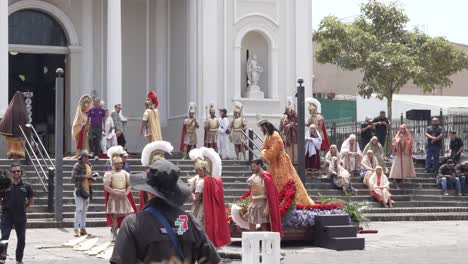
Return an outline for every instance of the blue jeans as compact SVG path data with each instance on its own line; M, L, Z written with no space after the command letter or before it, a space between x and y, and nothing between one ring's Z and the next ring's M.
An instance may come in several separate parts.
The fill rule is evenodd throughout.
M457 193L464 193L464 189L465 181L466 180L465 176L458 176L460 177L452 178L442 177L440 180L441 187L443 192L447 192L447 186L450 185L455 185Z
M439 161L441 146L432 144L427 147L427 152L425 165L425 169L428 170L432 168L436 173L439 167Z
M22 261L24 253L25 244L26 226L26 218L22 219L16 219L10 215L3 214L1 220L1 240L9 240L11 231L14 225L17 237L16 257L16 261Z

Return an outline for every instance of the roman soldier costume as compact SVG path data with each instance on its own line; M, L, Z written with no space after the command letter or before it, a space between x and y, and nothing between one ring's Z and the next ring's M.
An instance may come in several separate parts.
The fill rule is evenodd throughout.
M149 143L150 142L162 140L161 130L160 125L160 120L159 113L157 108L159 104L158 97L154 91L150 91L147 96L145 103L146 109L143 115L142 121L142 125L141 130L145 129L145 136Z
M205 123L205 125L204 146L210 148L217 150L217 136L219 125L219 120L216 116L216 110L213 103L210 103L210 104L208 108L209 115Z
M235 145L235 149L238 161L239 160L241 159L241 153L243 158L245 161L245 131L247 127L247 123L245 119L243 117L243 108L241 103L237 102L235 104L233 121L232 119L231 124L231 129L230 139L231 143Z
M191 149L196 148L197 142L197 135L196 131L199 126L198 122L196 118L196 107L195 103L191 102L189 105L187 117L184 121L183 123L181 141L180 151L183 152L184 158L185 159L187 154L188 154Z

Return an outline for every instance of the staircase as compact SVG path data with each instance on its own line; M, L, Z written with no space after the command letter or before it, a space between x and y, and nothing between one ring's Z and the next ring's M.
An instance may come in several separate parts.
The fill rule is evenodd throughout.
M468 197L455 197L453 188L449 192L451 196L442 196L439 188L436 184L435 178L424 174L422 167L417 167L417 177L409 180L404 189L397 190L392 184L391 192L395 201L394 208L381 208L381 205L372 198L359 177L352 177L353 184L358 190L358 194L349 198L353 201L367 202L368 208L364 211L369 221L426 221L449 220L468 220ZM28 211L28 226L37 228L54 227L72 227L74 212L73 185L71 179L71 170L76 161L70 160L64 160L64 194L63 198L64 218L64 223L56 223L53 219L54 214L47 211L47 195L35 173L33 167L29 165L23 166L26 173L24 180L31 184L36 194L34 205ZM223 161L223 178L226 203L235 202L247 189L246 179L250 176L250 164L245 161ZM89 226L105 226L105 213L102 176L105 170L105 160L92 161L93 169L99 172L101 176L93 186L94 199L90 204L87 216ZM328 179L316 178L307 178L306 186L312 198L316 200L321 197L332 197L340 199L345 199L340 190L334 189ZM193 175L193 163L189 160L183 160L174 155L170 160L181 168L181 178L185 181ZM139 161L130 159L129 162L133 172L139 172L144 170ZM0 160L0 169L8 169L12 161L6 160ZM134 198L138 204L138 193L134 192ZM191 204L185 204L187 210Z

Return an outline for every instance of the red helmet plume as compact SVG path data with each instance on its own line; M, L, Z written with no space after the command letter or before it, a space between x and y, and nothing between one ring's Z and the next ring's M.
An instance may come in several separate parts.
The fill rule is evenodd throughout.
M159 103L158 98L156 92L152 91L150 91L147 96L147 98L149 98L152 102L155 108L157 108Z

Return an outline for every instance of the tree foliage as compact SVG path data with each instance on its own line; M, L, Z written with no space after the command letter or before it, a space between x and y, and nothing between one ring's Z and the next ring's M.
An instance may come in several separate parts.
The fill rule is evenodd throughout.
M367 97L375 93L381 99L385 97L388 101L388 114L391 119L391 105L394 93L398 93L405 84L412 81L425 92L429 92L436 88L443 88L451 86L452 82L450 76L464 69L468 69L468 54L461 50L456 48L445 38L437 37L433 38L415 29L411 31L405 30L409 19L397 2L389 2L383 3L376 0L370 0L366 3L361 5L361 14L351 23L344 23L334 16L327 16L321 22L318 29L314 34L314 40L318 45L316 52L316 60L320 63L332 63L345 70L360 70L363 74L363 78L358 87L360 95Z

